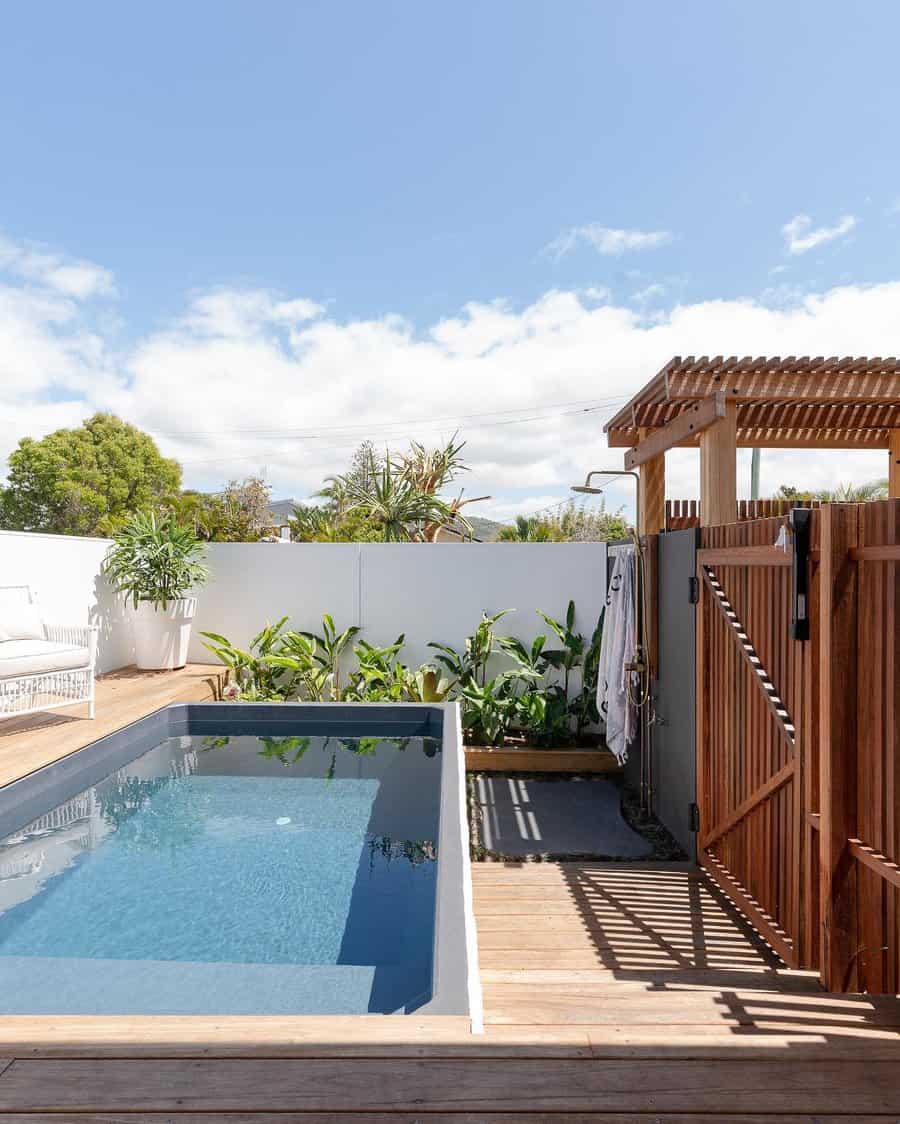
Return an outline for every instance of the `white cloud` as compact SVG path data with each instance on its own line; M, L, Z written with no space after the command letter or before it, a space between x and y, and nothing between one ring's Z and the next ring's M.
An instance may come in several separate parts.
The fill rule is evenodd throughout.
M14 241L0 234L0 272L6 272L75 300L85 300L96 297L108 297L116 294L111 271L90 262L67 258L32 244Z
M631 300L637 303L645 303L660 297L664 295L666 291L665 286L660 283L652 283L632 294Z
M660 247L672 241L673 235L667 231L649 231L609 228L596 223L592 223L571 228L563 232L544 248L546 253L557 261L583 244L591 246L600 254L606 256L621 256L628 252L649 250Z
M812 228L812 219L807 214L798 214L782 227L782 231L788 252L794 255L805 253L819 246L844 236L851 232L858 223L853 215L843 215L834 226Z
M77 422L96 409L109 409L157 435L163 449L184 462L186 483L215 488L228 478L265 468L277 494L303 497L316 488L325 474L342 469L359 439L402 445L411 437L435 443L460 428L472 470L462 482L469 494L492 494L484 513L511 514L563 498L588 469L621 466L622 450L607 450L601 423L674 354L900 354L900 281L870 286L847 285L773 306L751 299L683 303L649 321L634 307L595 302L582 293L553 289L523 309L504 301L474 303L420 331L400 316L340 320L306 297L287 299L260 289L222 289L195 295L171 325L139 335L126 347L78 302L47 281L0 285L0 459L23 437ZM883 454L844 452L763 454L764 489L788 482L818 487L884 475ZM697 454L677 449L668 459L669 496L697 495ZM632 500L629 482L609 488L609 509Z

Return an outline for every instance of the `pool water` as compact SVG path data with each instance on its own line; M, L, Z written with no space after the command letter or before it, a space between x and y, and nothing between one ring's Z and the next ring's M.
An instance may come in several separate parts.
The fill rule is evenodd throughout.
M0 1013L151 1014L337 1014L409 1012L429 1001L432 991L440 788L440 742L431 738L189 736L172 737L0 842Z

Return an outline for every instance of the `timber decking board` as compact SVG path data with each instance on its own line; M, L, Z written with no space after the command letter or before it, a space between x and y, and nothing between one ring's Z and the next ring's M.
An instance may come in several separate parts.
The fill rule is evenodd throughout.
M177 671L149 672L127 667L98 678L96 682L96 717L92 721L86 717L86 704L78 704L69 708L0 720L0 787L72 753L98 739L172 702L203 701L213 699L211 680L222 673L221 665L189 664Z
M711 1065L705 1061L658 1058L637 1060L504 1060L410 1059L400 1065L393 1059L357 1059L351 1064L333 1059L276 1060L272 1059L16 1060L0 1078L0 1111L123 1111L138 1105L148 1111L259 1111L262 1092L269 1112L351 1112L361 1107L376 1111L498 1112L586 1112L602 1108L608 1112L720 1112L725 1105L730 1112L782 1113L788 1101L794 1111L809 1113L833 1112L900 1113L900 1084L893 1061L782 1061L726 1059Z
M726 1114L732 1123L896 1120L900 1112L900 1005L895 999L826 994L811 973L788 970L708 878L684 863L475 863L472 876L485 1002L486 1034L473 1037L464 1019L367 1016L351 1018L0 1018L0 1122L201 1124L214 1119L240 1124L256 1121L485 1121L500 1124L515 1119L685 1124ZM98 681L98 719L28 718L0 725L0 776L22 775L172 700L209 697L209 667L164 675L126 671Z

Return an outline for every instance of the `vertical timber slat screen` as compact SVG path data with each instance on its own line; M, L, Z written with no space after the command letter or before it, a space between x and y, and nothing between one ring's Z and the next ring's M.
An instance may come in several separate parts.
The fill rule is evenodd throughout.
M792 557L773 547L786 516L702 529L698 557L697 702L697 755L700 862L790 966L818 968L829 989L900 992L900 744L897 731L900 694L900 500L825 506L812 513L808 641L790 638Z
M784 515L792 509L798 507L820 507L819 501L772 499L751 500L743 499L738 501L737 520L741 522ZM666 500L665 505L665 529L671 531L692 528L700 525L700 505L698 500Z

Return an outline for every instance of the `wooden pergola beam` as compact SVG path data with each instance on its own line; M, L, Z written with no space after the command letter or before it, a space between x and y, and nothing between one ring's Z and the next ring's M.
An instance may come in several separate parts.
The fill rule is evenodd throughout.
M738 447L762 448L819 449L857 449L888 450L890 446L890 429L865 429L840 431L818 430L794 430L780 431L759 427L751 429L743 428L738 424L736 442ZM608 434L608 447L634 449L637 430L619 430ZM699 445L699 437L690 436L682 442L682 447L695 447Z
M665 526L665 457L662 453L644 461L639 467L638 496L639 523L637 532L642 536L659 533ZM641 430L640 435L641 441L649 440L651 433Z
M705 398L684 410L665 426L653 430L625 455L625 468L631 471L662 455L668 450L696 437L719 419L726 416L725 394L720 392Z
M888 497L892 499L900 499L900 428L889 430L889 461L888 484Z
M737 477L736 402L729 398L725 404L725 417L719 418L700 434L700 474L701 526L711 526L737 522Z

